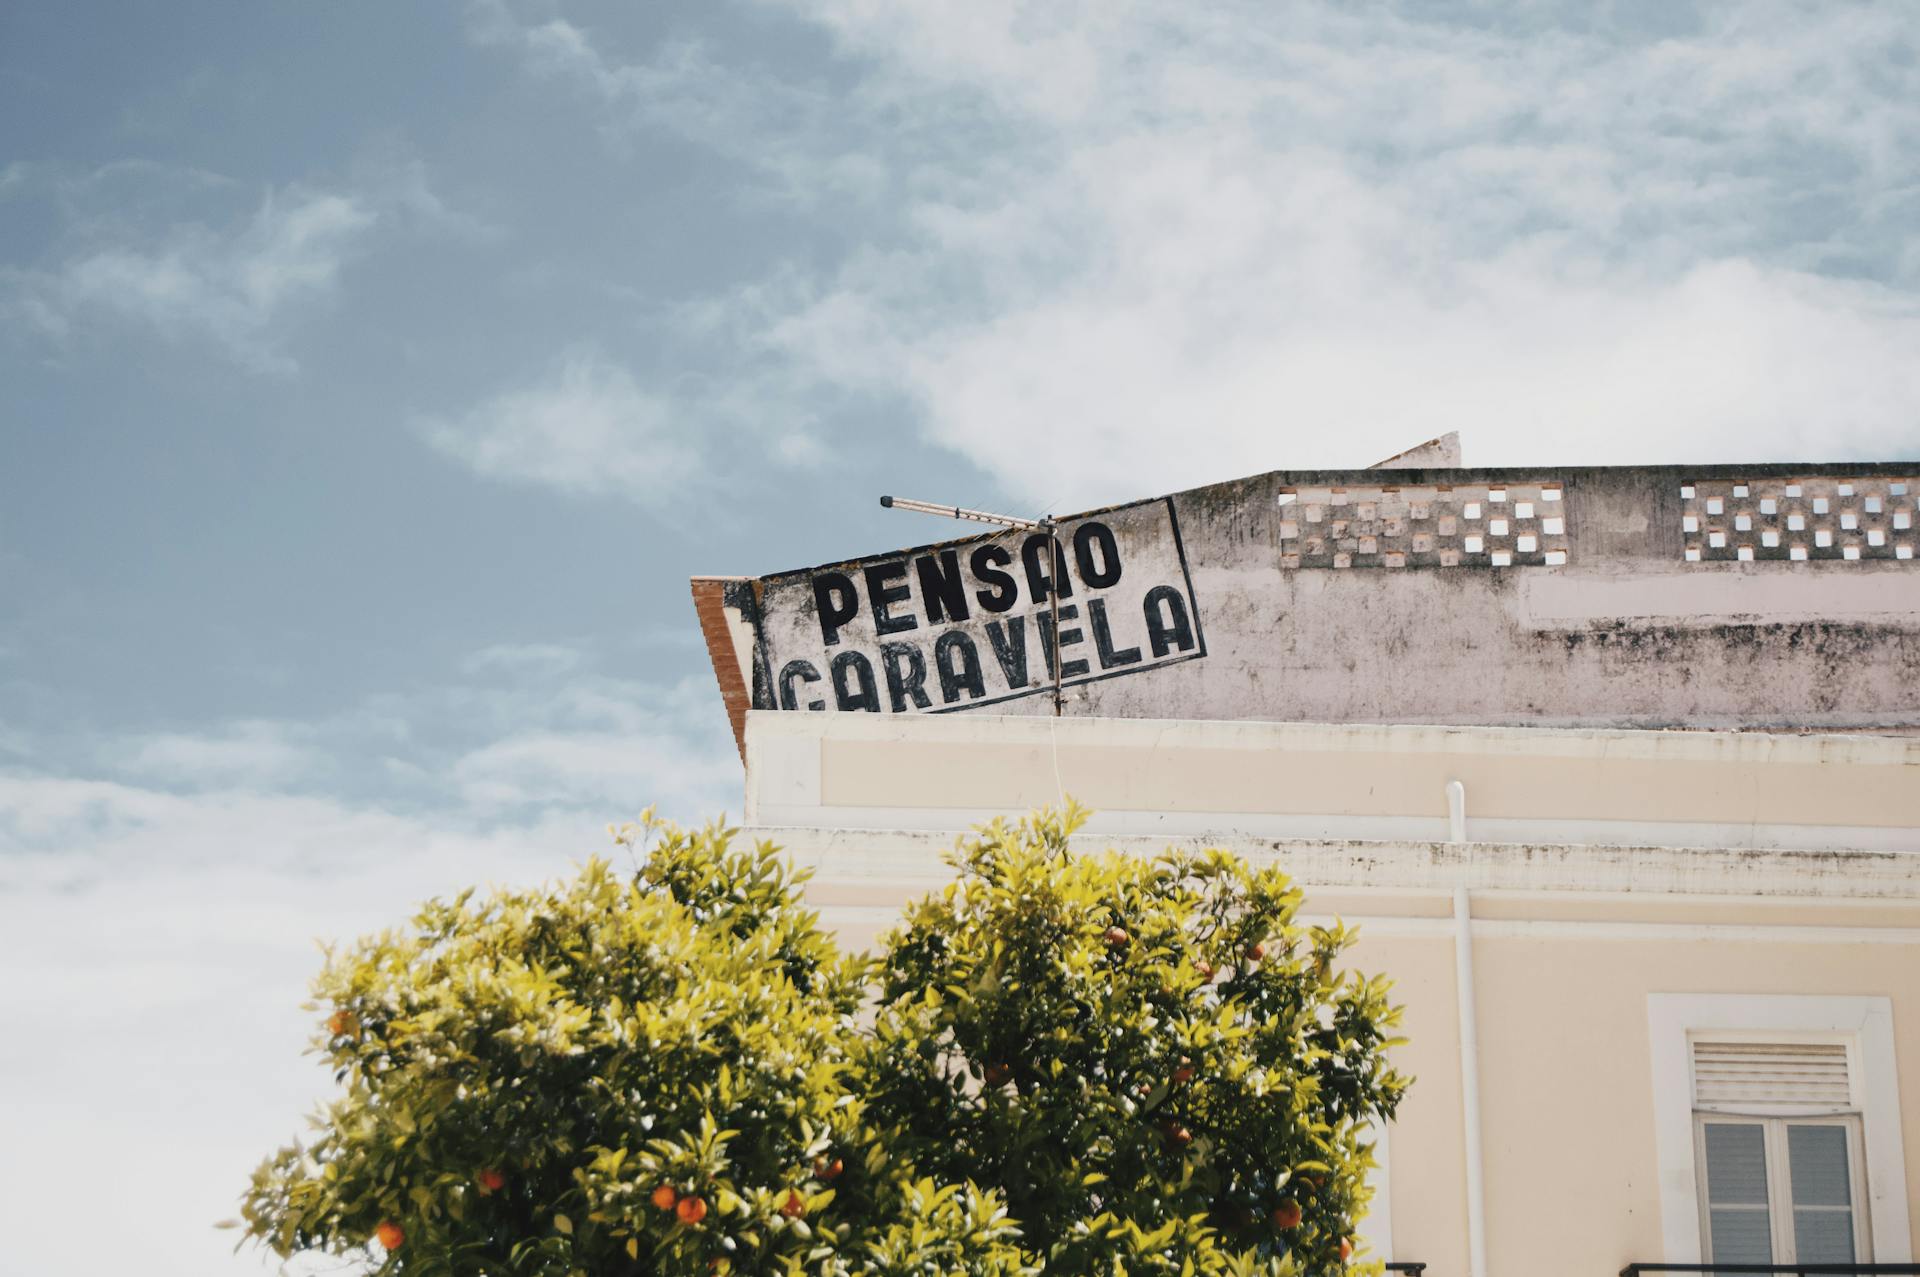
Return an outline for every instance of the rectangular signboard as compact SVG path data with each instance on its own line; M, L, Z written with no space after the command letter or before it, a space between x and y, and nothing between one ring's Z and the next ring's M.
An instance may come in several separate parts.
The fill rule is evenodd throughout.
M1059 524L1057 556L1050 556L1047 532L1014 531L766 578L759 602L759 652L755 702L763 707L805 711L950 712L1051 693L1054 683L1053 581L1058 580L1060 682L1063 687L1136 674L1206 655L1202 624L1171 499L1110 509Z

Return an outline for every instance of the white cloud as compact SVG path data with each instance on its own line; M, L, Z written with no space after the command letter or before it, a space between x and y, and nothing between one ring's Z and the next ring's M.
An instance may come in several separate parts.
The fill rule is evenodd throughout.
M295 317L338 293L347 268L374 248L381 232L405 226L474 244L497 236L495 228L451 206L432 188L423 165L388 146L371 150L346 180L331 187L298 183L267 190L243 206L245 184L208 170L138 159L114 161L80 174L47 166L10 165L0 186L0 198L29 191L46 198L63 230L56 250L39 266L0 268L0 281L12 287L0 310L56 341L113 322L173 341L208 341L253 370L286 373L297 365L284 348L285 329Z
M212 1228L233 1213L251 1167L302 1130L302 1117L328 1089L328 1077L303 1051L315 1024L300 1005L320 959L316 940L341 940L402 922L418 901L482 883L526 884L566 872L570 863L613 851L602 829L652 803L679 820L700 821L739 807L740 768L710 679L661 686L594 676L586 652L557 643L484 648L465 663L471 680L383 699L315 723L239 722L201 732L135 736L98 745L90 755L137 781L0 766L0 1005L0 1127L21 1156L0 1160L0 1193L13 1217L55 1222L9 1238L11 1262L31 1271L107 1272L124 1257L112 1248L75 1251L76 1199L114 1202L114 1237L142 1237L141 1270L162 1277L277 1270L254 1248L231 1257L234 1234ZM347 795L364 777L356 762L397 787L386 801ZM22 733L23 760L53 753Z
M626 370L595 353L577 353L564 359L555 371L529 387L504 392L482 403L457 420L424 420L418 426L433 447L489 477L544 484L579 493L620 495L645 504L671 500L698 469L698 457L669 400L642 388Z
M336 193L294 189L268 194L245 224L220 230L196 223L175 226L154 242L111 242L80 249L56 268L19 276L31 315L47 330L62 335L88 317L111 316L149 328L171 339L190 335L213 340L253 367L284 370L293 366L269 341L269 330L295 305L333 292L344 266L376 222L376 211L360 198Z
M827 113L731 109L697 130L656 109L647 119L736 155L776 147L823 211L849 208L833 164L855 150L876 168L859 208L864 246L824 269L791 268L729 296L705 315L752 354L791 361L758 391L768 412L798 385L908 402L928 436L977 462L1023 498L1065 509L1283 466L1361 464L1448 429L1463 430L1470 463L1550 463L1898 455L1920 444L1920 254L1910 235L1920 198L1903 158L1920 142L1920 60L1895 9L1723 3L1666 15L1668 31L1633 31L1601 11L1530 9L1449 20L1330 4L1290 6L956 0L904 6L861 0L772 4L831 33L862 78ZM577 27L514 28L535 64L589 86L617 119L634 100L658 103L672 52L623 68ZM754 70L701 63L702 91L726 97L767 80ZM788 103L792 87L764 85L764 104Z
M319 762L315 751L305 738L311 735L298 725L252 720L233 723L215 732L150 734L119 741L108 751L106 762L125 772L162 783L190 787L263 786L287 783L310 771Z

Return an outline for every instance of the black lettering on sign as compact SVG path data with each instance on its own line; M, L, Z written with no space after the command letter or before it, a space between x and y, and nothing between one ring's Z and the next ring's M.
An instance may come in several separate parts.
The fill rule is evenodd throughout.
M1182 651L1192 650L1196 645L1185 602L1179 591L1169 586L1158 586L1147 593L1143 606L1153 656L1162 658L1175 648Z
M1073 537L1075 561L1081 581L1088 589L1106 589L1117 584L1121 577L1121 562L1118 547L1112 531L1105 523L1089 521L1076 528ZM1096 551L1099 557L1097 566L1095 561Z
M837 710L843 711L862 710L879 713L880 708L871 664L865 655L855 650L838 654L831 663L831 672ZM850 672L857 681L857 688L849 688L847 680Z
M864 575L876 632L883 635L906 632L918 628L918 619L910 613L904 616L894 616L891 611L893 605L910 599L912 591L904 582L907 575L907 565L903 562L893 562L866 567ZM888 584L897 579L903 583L896 585Z
M1068 628L1063 626L1059 631L1058 647L1061 654L1060 679L1070 679L1088 673L1090 668L1086 660L1066 657L1065 649L1083 642L1083 631L1077 627ZM1053 675L1055 645L1053 633L1053 619L1050 612L1041 612L1036 617L1042 638L1042 648L1049 676ZM1063 605L1058 609L1061 621L1075 619L1078 615L1077 605Z
M798 680L808 683L818 683L822 679L817 669L810 661L799 659L787 663L780 673L778 690L780 709L793 710L800 708L794 683ZM825 710L825 701L815 699L807 702L805 708L810 711Z
M879 645L892 712L904 712L909 698L917 709L930 708L931 702L924 689L927 673L926 660L919 647L906 643L890 642Z
M1029 588L1028 595L1029 601L1035 604L1045 603L1051 596L1052 583L1058 580L1060 597L1070 597L1073 591L1072 581L1066 570L1065 553L1053 535L1045 532L1029 535L1023 544L1021 553ZM1043 561L1050 544L1053 550L1053 565L1050 571Z
M757 645L753 690L755 708L903 713L963 711L1049 693L1054 683L1076 688L1206 656L1207 646L1173 500L1166 499L1110 508L1088 518L1002 532L741 584L751 592ZM1082 703L1096 709L1103 700L1091 690ZM1183 684L1167 683L1170 706Z
M857 615L859 606L858 594L850 578L836 570L817 574L813 579L813 592L816 610L825 646L831 647L840 643L839 630Z
M986 694L978 649L965 631L951 631L939 638L934 651L934 660L941 689L942 703L948 705L957 703L963 690L971 700L982 699Z
M990 642L1007 685L1011 690L1029 687L1025 625L1025 617L1011 617L1004 624L1000 621L988 621L985 626Z
M1001 545L989 543L974 549L969 562L974 579L991 588L977 590L975 596L981 606L991 612L1003 613L1013 608L1018 600L1018 584L1013 576L1002 570L1014 561L1011 552Z
M938 624L944 621L965 622L970 612L956 550L944 550L938 556L923 555L914 560L929 624Z
M1102 671L1140 662L1142 658L1139 646L1115 649L1104 599L1094 599L1088 604L1089 618L1093 632L1098 663Z

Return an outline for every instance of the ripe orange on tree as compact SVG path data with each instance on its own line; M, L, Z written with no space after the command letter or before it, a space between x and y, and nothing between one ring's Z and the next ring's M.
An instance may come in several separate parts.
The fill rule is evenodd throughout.
M398 1249L404 1244L406 1236L404 1229L398 1224L390 1220L381 1220L375 1229L376 1236L383 1248L390 1251Z
M677 1217L681 1223L689 1225L697 1224L706 1217L708 1209L703 1199L698 1196L689 1195L680 1199L675 1208Z

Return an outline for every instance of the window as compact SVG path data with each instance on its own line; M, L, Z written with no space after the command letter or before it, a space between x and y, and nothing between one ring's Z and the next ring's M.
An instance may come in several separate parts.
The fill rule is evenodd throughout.
M1662 1229L1666 1262L1733 1264L1905 1263L1912 1256L1890 998L1877 996L1726 994L1649 994L1648 1009Z
M1871 1261L1870 1243L1864 1227L1860 1127L1847 1046L1844 1041L1759 1041L1700 1035L1691 1041L1695 1120L1695 1165L1699 1166L1703 1248L1709 1263L1842 1263Z

